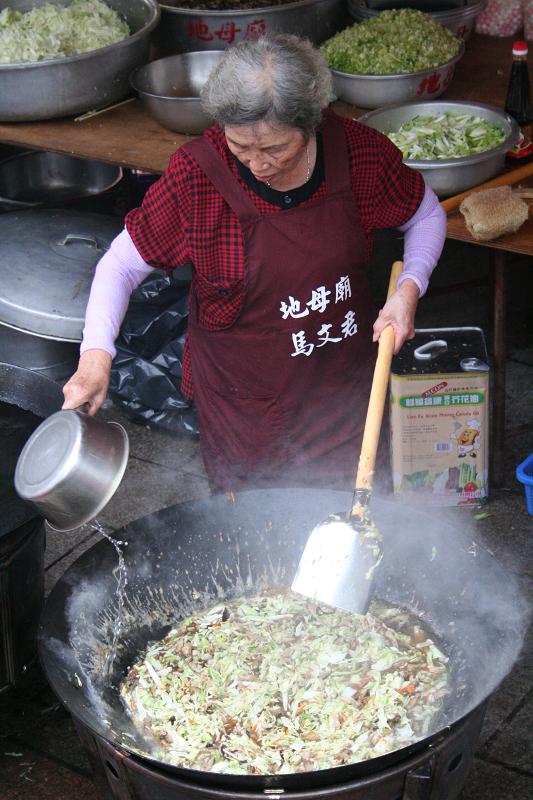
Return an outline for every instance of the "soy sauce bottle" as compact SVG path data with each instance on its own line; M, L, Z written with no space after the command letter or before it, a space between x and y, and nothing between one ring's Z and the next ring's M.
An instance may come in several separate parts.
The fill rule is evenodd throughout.
M531 96L527 57L528 53L528 47L526 41L515 41L513 45L513 58L505 106L505 111L516 120L520 128L519 141L506 155L507 162L516 166L526 162L533 158L533 107L531 101Z

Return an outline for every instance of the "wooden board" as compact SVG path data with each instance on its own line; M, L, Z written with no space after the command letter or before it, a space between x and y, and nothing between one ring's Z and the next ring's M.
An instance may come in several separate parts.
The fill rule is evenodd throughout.
M447 237L465 242L482 246L487 246L493 249L533 256L533 203L530 202L530 217L518 231L488 242L479 242L472 237L465 226L464 220L460 212L455 212L448 217L448 224Z

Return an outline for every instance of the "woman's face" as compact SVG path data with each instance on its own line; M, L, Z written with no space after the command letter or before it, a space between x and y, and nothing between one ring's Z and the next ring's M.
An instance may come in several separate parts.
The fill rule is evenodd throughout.
M283 180L291 176L300 170L305 154L307 142L302 132L294 128L282 127L275 127L263 121L252 125L226 126L224 130L228 146L237 159L247 167L259 181L266 183Z

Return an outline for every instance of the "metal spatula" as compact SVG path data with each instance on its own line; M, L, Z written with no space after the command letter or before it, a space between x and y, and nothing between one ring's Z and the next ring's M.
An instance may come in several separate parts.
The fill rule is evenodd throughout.
M348 513L333 514L311 532L302 555L291 590L332 606L360 614L366 613L372 596L374 573L382 557L382 538L369 513L369 504L376 457L394 347L394 330L389 325L380 335L376 363L372 383L351 509ZM387 298L394 292L403 264L398 261L393 264L389 284Z

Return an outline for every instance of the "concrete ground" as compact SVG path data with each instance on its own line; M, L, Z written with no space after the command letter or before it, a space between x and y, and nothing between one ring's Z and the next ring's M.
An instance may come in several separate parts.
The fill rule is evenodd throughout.
M488 547L507 568L517 575L526 596L533 601L533 517L527 514L523 488L516 480L515 468L533 449L533 263L529 260L512 257L507 267L509 280L506 449L504 486L491 492L487 516L476 522L478 542ZM67 712L61 707L48 686L38 666L32 668L23 687L0 696L0 800L71 800L96 800L101 797L92 781L90 767ZM531 680L533 660L533 639L529 630L521 656L490 701L473 768L462 793L462 800L529 800L533 795L533 690ZM112 530L160 508L209 494L197 440L186 434L172 434L130 423L109 403L101 414L124 423L130 436L131 456L123 483L99 519ZM448 241L432 286L443 289L463 280L477 280L480 285L426 297L420 304L417 321L419 327L480 325L490 341L487 250ZM46 586L48 592L70 564L100 537L88 525L70 535L49 533L46 554ZM394 236L383 236L377 243L372 262L373 287L377 297L382 295L392 259L400 254L400 241ZM472 511L456 509L457 522L472 517Z

